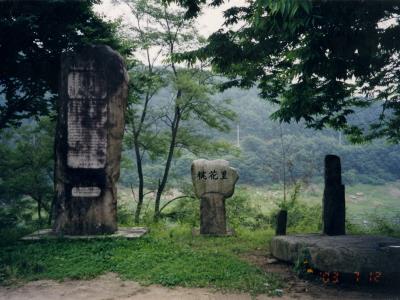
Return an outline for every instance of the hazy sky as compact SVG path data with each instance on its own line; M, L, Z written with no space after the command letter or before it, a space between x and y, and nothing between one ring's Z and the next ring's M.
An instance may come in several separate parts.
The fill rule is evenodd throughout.
M197 20L197 27L201 35L207 36L219 29L223 22L224 21L222 12L226 9L232 6L238 6L245 5L246 1L244 0L229 0L223 5L219 7L215 8L204 7L203 13ZM95 11L99 13L104 14L107 18L114 19L119 17L123 17L129 20L129 8L125 5L113 5L111 0L102 0L103 3L95 6Z

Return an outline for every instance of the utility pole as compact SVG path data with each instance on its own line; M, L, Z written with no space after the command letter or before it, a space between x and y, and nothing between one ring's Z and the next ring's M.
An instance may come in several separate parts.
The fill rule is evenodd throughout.
M236 143L238 148L240 148L240 127L238 123L237 126L237 141Z

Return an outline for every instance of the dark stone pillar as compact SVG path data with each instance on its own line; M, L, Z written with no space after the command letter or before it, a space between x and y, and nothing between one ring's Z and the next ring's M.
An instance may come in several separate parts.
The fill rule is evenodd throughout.
M340 158L335 155L327 155L325 158L325 186L323 198L323 233L329 235L345 235L345 187L342 183L341 178L341 167Z
M278 213L277 217L276 230L276 235L286 235L287 221L287 211L285 210L280 210Z

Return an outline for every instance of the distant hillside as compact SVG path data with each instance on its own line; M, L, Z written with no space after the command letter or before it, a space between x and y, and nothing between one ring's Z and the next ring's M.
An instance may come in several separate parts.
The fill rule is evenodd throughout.
M259 98L256 89L245 90L231 89L217 96L216 99L228 98L232 99L232 107L238 116L237 122L232 122L230 134L222 133L198 126L198 132L208 136L212 140L226 140L232 145L233 150L221 156L231 161L229 162L240 171L240 183L259 185L277 183L282 180L283 161L282 154L282 139L287 159L286 165L289 180L303 179L310 181L321 181L323 174L323 159L326 154L335 154L341 156L344 182L348 184L363 183L379 184L400 179L400 145L389 145L382 141L376 141L372 144L360 145L351 145L341 133L327 129L316 131L312 129L307 129L301 124L281 124L268 118L275 109L272 105ZM190 179L190 162L197 157L189 153L185 153L180 157L176 159L172 171L172 184L176 184ZM359 124L367 123L379 113L379 107L372 107L358 112L352 118ZM121 182L125 184L135 182L135 171L131 163L128 168L123 169ZM161 170L157 163L148 161L146 165L147 174L157 175ZM169 95L168 90L164 89L154 101L152 105L157 106L165 102ZM132 152L126 151L124 156L126 160L133 156ZM235 151L239 132L239 151ZM192 126L196 125L196 121L192 121ZM204 158L217 158L209 156Z

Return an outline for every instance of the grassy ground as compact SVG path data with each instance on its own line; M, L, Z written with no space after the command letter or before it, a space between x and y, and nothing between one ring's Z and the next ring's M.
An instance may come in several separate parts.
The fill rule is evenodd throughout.
M400 209L400 205L399 201L400 197L400 181L392 182L381 185L359 184L346 186L346 199L349 208L353 209L353 212L369 210L368 204L373 204L377 207L387 208L386 213L392 211L388 208L397 208L398 212ZM250 198L253 204L262 203L263 210L268 210L273 207L276 200L282 197L282 186L277 185L266 187L259 187L241 186L242 189L251 190L254 197ZM299 199L311 204L320 203L323 195L323 184L312 184L306 188L302 188ZM368 205L363 206L364 203Z
M60 280L69 278L76 279L83 279L92 278L107 272L115 272L125 279L136 280L143 284L160 284L165 286L208 287L225 290L236 290L256 294L263 293L274 294L275 290L282 286L280 279L276 276L266 273L260 269L240 259L240 254L255 249L265 249L273 233L268 230L261 230L251 233L245 230L239 231L235 237L192 237L190 226L175 226L167 228L161 225L152 229L151 233L143 238L136 240L91 240L87 241L65 240L56 241L52 240L36 242L17 242L12 245L0 248L0 276L3 283L10 283L21 280L53 279Z
M361 223L365 220L370 221L378 218L385 219L389 221L400 217L400 181L387 183L383 185L360 184L346 186L346 205L348 220L357 223ZM252 187L244 186L240 188L243 191L251 192L252 197L249 199L252 206L255 207L264 213L268 213L277 208L276 203L283 199L282 187L278 185L267 187ZM308 187L302 189L299 195L299 202L309 205L317 205L322 203L323 191L323 184L317 185L313 184Z

